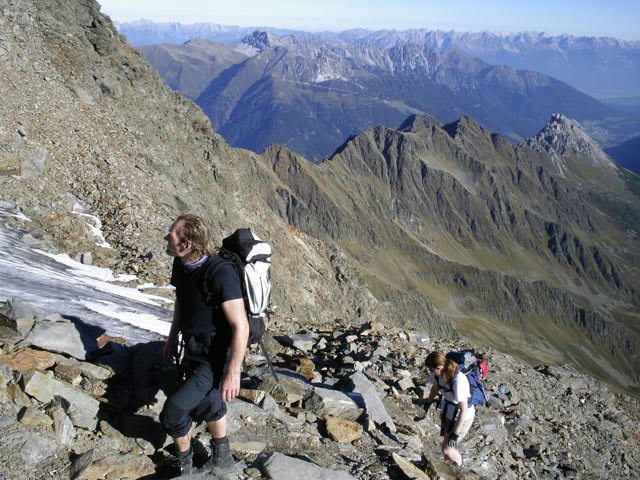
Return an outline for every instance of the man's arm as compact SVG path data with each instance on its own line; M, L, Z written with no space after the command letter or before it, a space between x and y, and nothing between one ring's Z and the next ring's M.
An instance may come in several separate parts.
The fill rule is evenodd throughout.
M178 335L180 332L180 310L178 302L176 298L172 322L168 338L163 348L163 356L166 362L170 362L177 354L177 347Z
M239 394L240 386L240 376L248 339L249 332L249 328L243 299L235 299L222 302L221 307L227 321L231 328L230 356L226 371L224 373L221 384L222 401L228 401L234 398Z

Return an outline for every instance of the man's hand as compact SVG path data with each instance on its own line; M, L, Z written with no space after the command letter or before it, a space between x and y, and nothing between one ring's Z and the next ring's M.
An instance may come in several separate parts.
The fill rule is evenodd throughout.
M227 370L224 375L221 382L221 392L222 400L227 402L239 395L240 387L240 372L232 372Z
M163 347L163 357L166 362L171 363L175 357L177 360L177 340L169 338L165 343Z
M459 435L455 433L451 433L448 440L448 447L453 448L457 448L458 440Z

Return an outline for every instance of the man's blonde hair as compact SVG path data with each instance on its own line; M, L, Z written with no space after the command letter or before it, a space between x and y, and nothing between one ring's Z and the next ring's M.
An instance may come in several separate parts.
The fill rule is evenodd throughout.
M203 217L193 213L185 213L176 218L176 223L181 222L176 232L179 242L191 241L193 251L200 256L212 254L212 249L210 245L211 239L211 234L208 226Z

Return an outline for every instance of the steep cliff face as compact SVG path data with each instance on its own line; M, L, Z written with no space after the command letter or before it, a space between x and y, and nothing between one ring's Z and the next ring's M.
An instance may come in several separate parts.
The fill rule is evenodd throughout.
M0 123L0 199L9 208L27 217L29 221L12 218L5 221L46 243L53 244L75 257L92 258L95 263L112 267L164 285L168 282L169 259L164 253L163 238L173 218L187 210L199 211L210 220L216 242L239 226L248 225L274 245L274 306L282 315L309 318L323 323L338 317L355 321L375 308L376 302L358 280L358 274L335 246L323 244L290 227L267 208L258 192L274 196L273 175L253 153L229 148L211 129L209 119L192 103L165 86L150 65L116 33L111 21L100 13L98 3L88 0L72 2L1 1L0 6ZM96 229L102 232L108 244L97 245Z
M400 293L429 299L440 312L454 319L464 333L489 341L499 348L512 348L531 358L573 359L584 363L604 377L620 368L615 380L630 388L640 380L632 367L638 358L638 339L632 319L639 306L640 253L637 242L639 200L627 184L628 178L573 121L561 116L554 116L540 135L514 148L501 136L490 134L468 117L441 127L430 117L409 118L400 131L378 127L348 140L331 159L315 167L275 147L265 152L279 178L290 187L275 210L307 233L338 242L361 263L372 289L391 302L398 322L406 321ZM629 213L624 221L613 211L622 207ZM599 360L593 361L586 351L598 351ZM598 365L605 356L609 365Z

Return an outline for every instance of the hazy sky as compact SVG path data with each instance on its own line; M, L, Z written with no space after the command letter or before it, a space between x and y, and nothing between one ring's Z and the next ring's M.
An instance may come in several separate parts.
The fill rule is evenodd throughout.
M144 18L157 22L177 22L185 24L208 22L226 25L283 27L310 31L327 30L339 31L352 28L391 29L425 28L435 30L480 31L484 30L513 32L524 31L547 32L551 34L566 33L579 36L609 36L629 40L640 40L640 0L405 0L98 0L102 7L102 12L108 14L114 21L123 22Z

